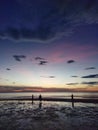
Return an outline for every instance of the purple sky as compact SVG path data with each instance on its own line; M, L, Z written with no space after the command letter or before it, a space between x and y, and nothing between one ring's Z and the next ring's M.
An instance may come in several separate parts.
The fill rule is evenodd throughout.
M96 0L51 0L13 0L3 0L0 4L0 18L1 16L0 25L0 87L0 91L7 90L7 86L12 86L12 90L17 88L13 86L21 86L30 87L34 87L57 88L74 89L87 91L85 90L91 90L98 91L98 1Z

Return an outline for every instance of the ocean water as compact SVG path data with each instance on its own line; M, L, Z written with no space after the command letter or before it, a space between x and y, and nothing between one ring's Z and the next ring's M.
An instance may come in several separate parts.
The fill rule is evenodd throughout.
M32 95L32 93L34 97L38 97L41 93L42 97L48 97L63 98L71 98L72 93L74 96L74 98L80 98L78 99L85 98L90 98L90 99L94 98L98 99L98 93L96 92L91 93L93 92L89 93L91 92L23 92L21 93L0 93L0 99L5 98L30 98Z

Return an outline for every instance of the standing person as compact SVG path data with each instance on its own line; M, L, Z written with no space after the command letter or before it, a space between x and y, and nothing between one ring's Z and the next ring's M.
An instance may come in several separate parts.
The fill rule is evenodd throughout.
M39 95L39 100L42 101L42 97L43 96Z
M73 93L71 96L72 104L73 109L74 108L74 104Z
M39 98L39 107L41 110L42 104L42 97L40 93Z
M71 96L72 102L73 100L73 93Z

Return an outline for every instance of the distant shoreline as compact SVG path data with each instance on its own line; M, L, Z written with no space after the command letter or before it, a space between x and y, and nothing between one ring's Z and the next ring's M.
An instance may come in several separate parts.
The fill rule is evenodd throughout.
M59 93L57 92L62 93L98 93L98 91L16 91L18 92L14 91L7 91L9 92L3 91L4 92L0 91L0 93Z

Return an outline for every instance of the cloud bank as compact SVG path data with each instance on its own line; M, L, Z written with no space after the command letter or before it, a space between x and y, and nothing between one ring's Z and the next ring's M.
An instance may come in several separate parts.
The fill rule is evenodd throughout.
M1 10L0 12L0 16L2 20L0 22L0 39L11 39L19 41L22 40L31 40L46 41L60 37L65 36L72 34L75 29L76 28L80 25L90 24L94 23L98 23L98 1L96 0L25 0L27 1L21 0L10 0L10 4L9 5L9 0L3 0L0 5Z
M67 83L69 84L65 84L68 85L78 85L80 83Z
M98 78L98 74L96 74L92 75L82 76L82 78Z
M85 70L89 70L96 69L95 67L87 67L89 68L85 68Z
M51 78L52 79L56 77L54 76L41 76L39 77L46 78Z
M93 85L98 85L98 82L82 82L82 84Z

